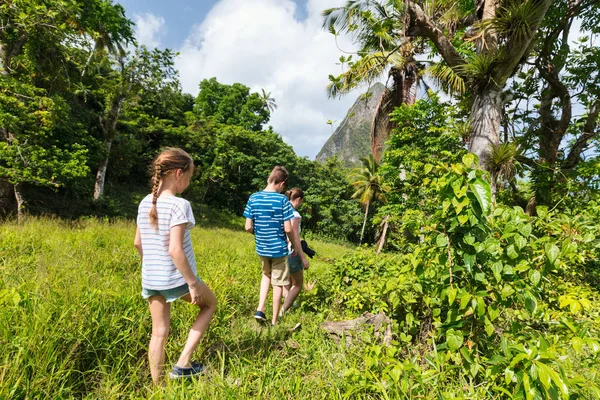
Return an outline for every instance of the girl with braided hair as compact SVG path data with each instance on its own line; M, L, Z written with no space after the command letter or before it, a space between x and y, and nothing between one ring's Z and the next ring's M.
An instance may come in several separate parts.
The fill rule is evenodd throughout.
M170 303L179 298L199 307L199 311L180 357L168 376L173 379L197 375L202 372L204 366L191 360L193 352L207 328L216 308L216 296L196 275L196 264L191 240L190 229L196 224L190 204L187 200L176 196L184 191L189 185L194 169L193 159L184 150L176 148L167 148L158 155L152 164L153 182L152 192L141 201L138 209L137 226L134 244L142 258L142 295L148 302L152 319L152 335L149 345L149 361L152 378L155 384L160 383L164 368L165 346L170 326Z

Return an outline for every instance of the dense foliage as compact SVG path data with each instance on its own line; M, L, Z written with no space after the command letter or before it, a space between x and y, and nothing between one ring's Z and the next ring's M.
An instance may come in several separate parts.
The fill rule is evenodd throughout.
M342 257L323 242L300 309L308 314L310 334L303 335L300 362L290 348L301 345L278 333L283 356L263 355L278 350L266 345L239 318L240 309L251 314L248 269L252 263L251 236L224 230L203 231L197 254L222 305L208 340L217 346L206 351L221 364L214 368L221 395L264 396L263 387L284 387L284 396L380 398L384 397L557 399L600 398L598 368L600 349L600 196L598 48L590 39L600 27L597 1L481 1L479 9L469 2L351 1L344 7L326 11L326 24L334 34L345 31L356 38L362 52L339 60L348 67L340 77L331 76L330 93L336 95L390 71L394 86L383 93L374 117L373 154L361 167L349 172L334 157L321 164L301 157L267 124L277 105L267 92L255 93L242 83L224 84L213 78L201 81L197 97L182 92L172 50L137 47L132 27L121 6L108 0L15 0L0 2L0 195L7 186L16 201L8 213L50 214L73 219L84 216L134 217L139 199L147 193L147 166L162 147L177 146L188 150L199 169L186 196L193 203L200 225L217 220L240 229L240 215L250 193L263 188L273 165L285 165L291 174L289 184L304 189L303 232L333 240L366 244ZM70 223L32 220L21 230L7 222L0 237L0 305L9 311L0 316L0 341L8 346L0 376L0 397L123 397L146 389L142 358L147 321L131 285L138 260L129 245L131 223L102 224L84 218ZM354 317L364 312L382 312L391 319L393 342L385 345L369 332L343 350L320 333L318 323L330 318ZM310 376L295 372L293 381L255 371L250 360L256 348L268 363L287 362L299 369L312 360ZM416 87L427 74L458 101L445 103L431 91L416 101ZM587 38L573 42L571 27L578 20ZM175 397L169 388L148 395ZM391 133L384 145L379 129ZM182 330L183 320L175 320L174 331ZM200 383L201 394L215 394ZM431 55L431 61L416 61L418 56ZM483 159L465 150L468 143ZM322 373L335 384L319 382ZM239 384L232 370L247 380Z
M299 186L307 192L305 226L314 232L345 240L356 240L358 201L352 200L346 173L337 162L322 165L298 156L267 123L277 105L268 92L256 93L242 83L224 84L213 78L200 81L197 97L183 93L174 64L176 54L168 49L149 49L136 45L131 23L121 6L108 0L85 2L74 0L57 0L38 5L25 0L0 4L2 20L0 35L0 178L2 205L14 197L12 204L2 209L3 213L18 213L20 220L25 212L75 217L87 215L135 216L137 202L147 191L148 165L162 147L179 146L189 150L200 169L192 189L186 196L195 204L223 209L239 216L249 195L265 186L268 174L274 165L285 165L292 176L290 184Z
M422 235L418 242L404 244L410 250L403 254L380 257L369 251L352 254L337 262L331 273L329 297L331 304L353 313L368 311L385 313L393 317L398 343L392 350L375 345L366 351L365 364L349 372L352 392L360 393L411 395L429 393L425 382L434 381L439 393L458 394L460 385L467 385L482 398L508 397L513 398L597 398L600 394L596 367L600 353L600 310L598 306L598 207L594 202L587 211L580 210L576 217L567 210L558 213L539 206L537 217L529 217L519 207L493 206L487 174L472 168L476 158L469 153L459 163L434 165L429 168L428 194L439 204L434 213L421 221Z

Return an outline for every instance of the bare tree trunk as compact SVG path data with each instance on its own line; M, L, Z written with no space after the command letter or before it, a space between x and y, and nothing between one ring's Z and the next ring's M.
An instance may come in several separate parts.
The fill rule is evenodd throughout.
M499 90L492 90L488 89L474 93L470 117L471 129L471 134L469 147L469 151L475 154L479 157L479 163L485 165L491 152L491 146L499 144L502 110L502 102Z
M362 244L364 233L368 216L370 202L367 202L366 205L365 216L361 232L360 240L359 244Z
M24 199L22 193L22 183L18 183L14 185L14 193L17 204L18 225L21 225L23 221L24 215Z
M379 254L382 250L385 244L387 233L389 226L389 220L390 216L388 214L384 219L382 223L383 228L381 236L376 252L376 254Z
M94 192L94 201L98 200L104 193L104 189L106 173L110 155L110 151L112 144L112 139L104 141L106 152L106 156L101 162L98 169L95 183Z

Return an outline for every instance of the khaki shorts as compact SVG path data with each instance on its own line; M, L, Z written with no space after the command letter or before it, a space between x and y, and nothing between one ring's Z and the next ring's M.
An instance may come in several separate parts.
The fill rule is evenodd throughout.
M262 270L264 274L271 277L271 282L272 286L285 286L290 284L290 275L287 260L287 256L277 258L273 258L269 257L259 256L261 261L262 266Z

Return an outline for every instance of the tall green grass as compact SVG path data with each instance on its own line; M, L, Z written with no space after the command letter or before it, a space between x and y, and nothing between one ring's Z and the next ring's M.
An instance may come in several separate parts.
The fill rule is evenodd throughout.
M333 341L321 330L320 324L326 318L335 318L319 306L318 291L329 266L328 261L350 251L346 247L319 242L310 242L320 254L304 277L316 285L312 292L304 293L304 306L288 315L277 328L259 328L251 317L257 303L260 271L252 236L240 231L210 227L194 228L193 237L199 275L216 293L219 303L215 317L195 356L209 366L207 374L197 379L181 382L167 382L166 387L152 387L146 356L151 327L149 311L140 294L140 259L132 245L135 224L128 221L111 222L88 219L71 222L49 219L29 219L22 227L8 222L0 227L0 399L59 398L313 398L339 398L345 371L358 363L360 352ZM177 301L172 308L171 332L166 351L168 368L176 361L195 315L195 307ZM299 321L303 328L293 333L290 329Z

